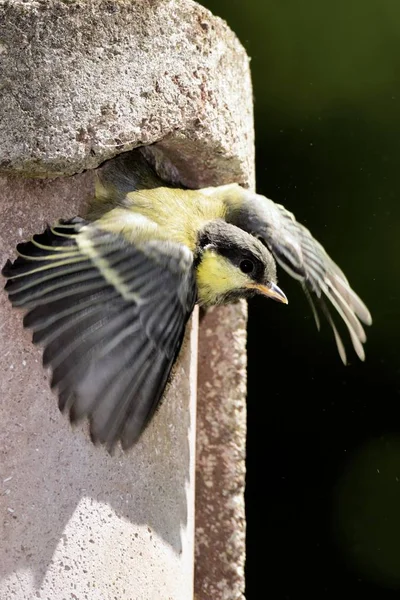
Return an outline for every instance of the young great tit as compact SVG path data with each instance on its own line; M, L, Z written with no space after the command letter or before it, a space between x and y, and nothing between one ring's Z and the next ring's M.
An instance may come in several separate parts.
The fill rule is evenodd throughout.
M100 171L94 196L85 219L78 217L61 221L17 247L18 258L4 266L2 273L8 280L5 287L13 306L25 309L24 326L33 330L33 342L44 346L43 364L52 370L51 387L58 390L60 410L68 412L73 422L87 415L90 419L90 430L93 443L104 443L110 451L119 440L125 450L136 442L159 404L182 342L187 321L196 303L206 306L225 303L259 294L287 304L286 296L277 285L276 261L300 282L311 304L318 328L319 320L312 298L316 299L332 326L341 359L346 363L344 347L324 299L328 299L345 322L357 355L363 361L366 337L360 321L371 325L370 312L350 287L346 277L311 234L283 207L264 197L246 190L235 184L198 190L176 189L161 180L137 150L112 160Z

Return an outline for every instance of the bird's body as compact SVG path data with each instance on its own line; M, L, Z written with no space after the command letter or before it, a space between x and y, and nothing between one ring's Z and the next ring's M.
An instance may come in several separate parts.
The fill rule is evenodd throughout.
M358 356L363 359L364 332L359 321L370 322L369 312L350 287L344 275L307 231L282 207L235 184L201 190L176 189L162 182L141 156L111 160L101 175L86 217L62 221L16 249L20 257L4 266L3 273L8 280L6 288L13 305L28 309L23 324L34 331L33 341L44 346L43 362L52 368L52 386L58 389L60 409L68 411L72 420L90 416L92 439L111 448L120 440L125 448L137 440L159 403L182 341L186 324L196 302L207 306L249 297L258 293L285 303L286 297L276 284L276 260L301 282L308 296L314 295L332 324L341 357L345 360L344 348L322 296L326 296L344 319Z
M193 253L196 248L198 233L207 222L219 219L224 219L226 210L223 200L213 198L199 190L186 190L168 186L161 180L140 159L127 163L121 160L117 168L107 167L96 183L96 193L86 215L89 220L98 221L107 214L107 227L112 228L117 233L121 231L132 243L149 238L169 241L186 245Z
M124 205L106 212L107 216L107 223L103 225L116 233L122 233L130 243L139 243L142 239L146 240L150 238L173 242L185 245L194 253L197 243L197 232L203 228L207 222L224 217L224 206L222 202L214 202L210 197L191 190L172 189L165 187L161 187L146 191L134 191L127 194L124 199ZM175 218L179 213L179 219Z

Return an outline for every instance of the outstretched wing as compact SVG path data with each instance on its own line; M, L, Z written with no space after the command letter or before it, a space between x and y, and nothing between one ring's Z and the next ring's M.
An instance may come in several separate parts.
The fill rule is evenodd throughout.
M340 315L347 327L356 353L361 360L365 359L363 344L367 339L361 322L369 326L372 322L371 316L366 306L352 289L345 275L327 254L321 244L313 238L309 230L297 222L293 214L286 210L282 205L276 204L269 200L265 199L268 204L269 219L267 224L258 237L263 241L270 250L279 264L291 275L300 281L312 308L316 323L319 330L319 318L313 299L315 299L331 325L341 359L346 365L346 355L343 343L334 323L333 319L324 298L327 298Z
M18 257L12 264L9 260L2 271L8 280L5 288L13 305L29 310L24 318L24 326L33 329L33 342L44 346L43 364L52 368L52 387L58 389L60 410L69 412L71 422L89 415L91 435L94 443L103 443L111 450L120 439L124 448L130 447L139 437L158 405L183 339L185 326L196 301L196 287L193 268L193 255L185 246L154 241L135 247L120 236L78 218L62 222L17 247Z
M337 330L325 299L327 298L340 315L347 326L355 350L361 361L365 358L363 343L367 340L361 322L369 326L373 321L366 306L353 290L344 274L306 228L297 222L293 214L280 205L267 198L236 186L226 186L223 194L227 210L227 220L260 239L268 248L276 260L288 273L301 282L304 291L311 305L318 329L319 329L319 317L313 300L316 300L332 327L341 359L346 365L346 355L343 343ZM220 188L213 188L207 193L216 193Z

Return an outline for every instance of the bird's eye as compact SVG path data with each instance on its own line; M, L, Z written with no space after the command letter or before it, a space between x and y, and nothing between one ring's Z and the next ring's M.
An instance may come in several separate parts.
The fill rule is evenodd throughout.
M239 265L240 269L243 273L247 274L251 273L254 269L254 264L251 260L247 259L245 259L241 261Z

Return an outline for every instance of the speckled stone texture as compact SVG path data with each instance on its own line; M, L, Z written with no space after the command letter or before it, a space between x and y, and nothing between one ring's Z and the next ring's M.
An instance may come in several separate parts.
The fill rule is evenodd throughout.
M162 141L161 147L183 173L182 182L193 187L239 180L244 183L253 166L253 136L251 90L247 56L236 37L222 20L212 16L208 10L189 0L0 0L0 171L9 172L18 171L29 176L44 176L73 174L98 165L119 153L141 145Z
M246 337L247 303L241 302L236 305L214 308L207 312L201 323L199 341L199 373L198 384L196 460L196 550L195 573L195 600L244 600L245 517L244 498L245 472L246 407L244 400L246 395Z
M90 443L85 424L72 429L67 418L59 412L56 398L49 389L48 375L41 365L41 351L31 343L31 333L22 329L22 315L12 308L3 292L0 297L0 419L2 423L0 437L0 598L5 600L64 599L93 600L152 600L156 598L187 600L193 587L194 503L194 441L197 362L197 317L189 328L185 347L178 362L173 380L160 409L137 445L125 455L118 449L113 457ZM53 222L61 215L68 217L81 212L86 199L93 191L93 172L88 172L74 177L49 181L27 180L0 177L0 262L13 255L16 243L43 229L46 221Z
M93 168L121 152L146 144L145 154L167 180L193 188L235 182L254 187L252 96L248 59L241 45L225 23L191 0L22 1L0 2L0 198L0 262L13 255L14 245L60 217L67 218L80 212L93 190ZM22 329L22 316L11 308L5 294L0 293L0 499L0 598L21 600L39 598L54 600L189 600L193 597L194 467L197 315L193 321L170 388L160 409L138 445L126 455L119 451L112 457L89 443L85 424L72 431L49 388L47 373L42 369L40 350L32 345L30 333ZM244 310L242 305L212 310L201 325L200 393L196 521L196 600L236 600L243 598L244 528L245 359Z

